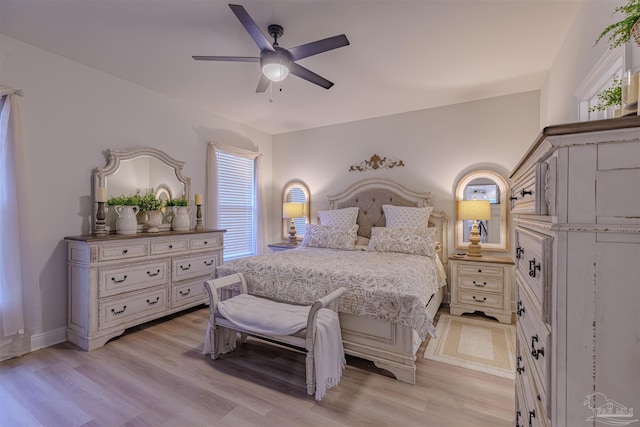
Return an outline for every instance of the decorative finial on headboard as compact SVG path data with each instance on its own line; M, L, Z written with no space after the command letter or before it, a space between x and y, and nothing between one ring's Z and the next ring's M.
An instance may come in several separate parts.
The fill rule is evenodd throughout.
M396 167L404 167L405 165L402 160L395 160L387 159L387 157L381 157L376 154L374 154L369 160L365 160L359 163L350 166L349 171L361 171L383 169L390 169Z

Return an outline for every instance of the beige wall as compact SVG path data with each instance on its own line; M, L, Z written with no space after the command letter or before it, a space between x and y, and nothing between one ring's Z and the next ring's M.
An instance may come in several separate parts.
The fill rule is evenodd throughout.
M507 175L538 134L539 115L539 93L535 91L378 118L273 136L273 188L275 197L286 182L294 178L303 180L310 187L312 221L315 222L316 211L328 208L327 195L339 192L358 180L374 177L385 177L403 184L414 190L433 192L433 205L454 217L454 194L456 181L471 168L488 167ZM406 167L364 172L348 172L349 166L370 158L374 153L404 161ZM279 221L273 225L271 237L278 240L280 225ZM278 205L274 216L279 215Z
M183 173L192 179L192 194L205 192L205 160L207 141L213 140L259 150L264 156L266 181L271 181L271 136L187 105L173 99L7 37L0 36L0 80L3 84L24 90L24 96L20 100L27 146L29 175L33 185L30 193L36 210L36 221L32 226L38 241L36 256L31 262L37 274L43 307L41 333L36 338L36 347L66 340L67 306L66 236L89 233L89 220L91 213L91 171L96 167L105 165L104 150L108 148L123 149L141 145L154 147L163 150L173 157L186 162Z

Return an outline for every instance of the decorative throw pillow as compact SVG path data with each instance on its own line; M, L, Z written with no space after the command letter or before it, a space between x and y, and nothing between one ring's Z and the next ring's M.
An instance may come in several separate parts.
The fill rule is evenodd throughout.
M349 227L356 224L359 208L357 207L346 208L333 210L323 211L318 211L318 216L320 220L321 225L341 227Z
M354 250L357 235L358 225L354 224L349 227L340 227L321 225L307 224L305 234L303 239L302 246L325 248L350 250Z
M427 227L429 217L434 207L409 207L405 206L383 205L382 207L385 215L386 223L386 227Z
M388 252L397 252L417 255L432 256L436 254L436 231L435 227L373 227L371 237L368 248L369 251Z

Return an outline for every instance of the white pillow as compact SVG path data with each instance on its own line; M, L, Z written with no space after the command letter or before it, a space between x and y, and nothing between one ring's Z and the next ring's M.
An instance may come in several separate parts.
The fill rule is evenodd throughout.
M371 237L368 248L369 251L388 252L397 252L417 255L432 256L436 254L436 227L394 227L390 228L384 227L373 227Z
M341 227L349 227L356 224L359 208L357 207L346 208L333 210L323 211L318 211L318 216L320 220L321 225Z
M414 207L387 205L382 205L386 221L386 227L427 227L429 217L434 207L421 207L423 208Z
M340 227L321 225L307 224L305 234L303 239L302 246L313 247L337 249L355 250L355 244L357 236L358 225L354 224L349 227Z

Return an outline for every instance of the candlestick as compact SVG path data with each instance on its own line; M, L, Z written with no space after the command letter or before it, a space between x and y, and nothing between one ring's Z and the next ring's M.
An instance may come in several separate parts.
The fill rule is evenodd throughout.
M196 216L196 221L195 230L203 230L204 226L202 222L202 215L201 204L197 204L196 207L197 207ZM197 197L199 195L196 195L196 199Z
M95 200L97 202L107 202L107 197L108 199L107 192L107 188L105 187L97 187L96 191Z
M195 205L202 205L203 203L203 195L201 194L195 194Z
M96 219L94 232L93 234L97 236L107 236L108 234L105 225L106 225L105 220L105 202L101 201L97 201L98 206L96 214Z

